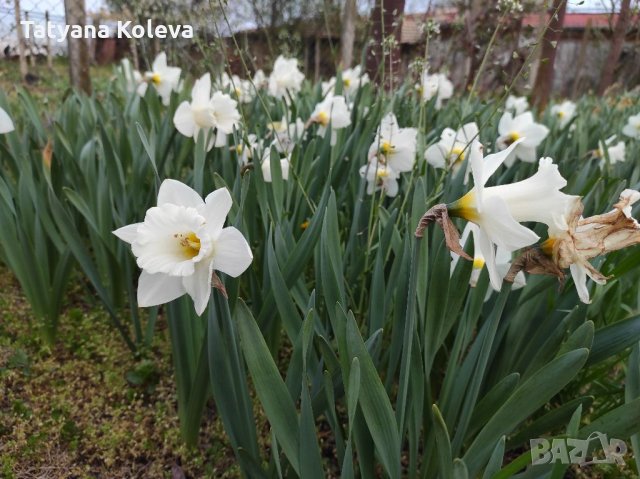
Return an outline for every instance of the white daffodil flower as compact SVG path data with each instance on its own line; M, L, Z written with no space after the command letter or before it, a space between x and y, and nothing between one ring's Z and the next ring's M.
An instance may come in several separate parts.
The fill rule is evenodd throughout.
M185 294L191 297L198 315L203 314L211 293L212 276L215 269L236 278L249 267L253 257L249 245L240 231L233 227L222 228L232 205L232 199L226 187L216 190L208 195L204 201L197 192L179 181L165 180L159 189L157 206L148 209L143 222L127 225L113 232L117 237L130 244L138 265L142 270L138 285L138 304L142 307L154 306L169 302Z
M324 137L329 125L331 129L331 146L335 145L337 138L337 130L344 128L351 124L350 114L344 96L336 96L328 95L323 101L317 104L309 120L319 125L317 132L318 135Z
M271 165L271 147L265 150L262 160L261 166L263 177L265 182L272 182ZM290 156L288 153L286 156L280 159L280 165L282 177L283 180L288 180L290 164ZM272 145L275 146L275 143Z
M238 99L241 103L250 103L255 96L255 92L254 88L249 80L244 79L240 79L239 87L237 84L235 89L236 95Z
M334 76L329 79L329 80L325 81L321 81L321 88L322 96L332 95L335 94L336 77Z
M592 266L589 260L601 255L640 243L640 225L631 215L632 205L640 200L640 192L630 189L622 191L618 202L610 212L585 218L582 215L583 206L581 201L574 202L573 208L564 215L561 220L554 225L550 225L548 232L549 238L542 244L541 249L546 256L552 259L554 264L561 270L569 267L580 299L583 303L590 303L590 298L587 286L587 277L591 279L598 284L605 284L608 278Z
M207 152L214 146L223 146L226 142L226 135L230 134L239 123L240 115L237 109L237 102L228 95L217 91L211 98L211 80L208 72L196 81L192 90L192 102L185 101L180 104L175 113L173 120L177 130L185 136L192 137L196 142L200 131L209 136L207 144ZM213 129L217 129L215 137L209 134Z
M359 171L360 175L367 180L367 192L370 196L375 191L382 190L386 196L393 197L397 195L399 188L398 183L399 173L393 170L391 166L374 160L365 165L362 166Z
M341 75L343 84L342 93L345 97L352 98L357 92L360 87L370 82L367 72L363 74L360 64L356 67L343 70ZM321 82L321 90L323 95L335 94L336 77L335 76L326 81Z
M460 239L460 245L464 248L469 237L473 236L474 252L472 270L469 282L471 287L476 287L479 277L486 262L482 250L478 247L480 240L480 228L472 222L467 223ZM492 289L499 291L494 288L494 283L500 282L506 275L511 265L511 252L497 246L495 256L496 266L500 279L497 281L491 281ZM519 289L526 285L526 279L523 272L519 272L515 278L512 289ZM460 257L457 253L451 252L452 261L451 266L451 273L452 275ZM486 301L490 297L491 289L487 291Z
M510 112L505 112L502 116L499 122L498 129L499 136L496 142L498 149L503 150L516 141L522 139L509 157L505 161L505 166L511 166L516 159L531 163L535 163L537 159L536 148L549 134L549 130L546 126L536 123L531 112L528 111L514 117Z
M246 139L248 143L241 142L236 145L231 149L236 153L238 160L239 166L246 166L253 157L254 151L260 148L261 143L255 134L248 134Z
M640 139L640 113L629 117L626 125L622 128L622 133L631 138Z
M600 166L603 167L606 163L607 156L609 161L612 165L618 162L623 162L625 159L626 146L623 140L614 144L617 135L613 135L603 142L601 141L598 142L599 147L595 152L595 156L600 159Z
M225 71L220 78L220 85L223 90L228 88L230 92L234 95L240 103L250 103L254 96L254 91L250 81L242 79L237 75L233 75L230 77Z
M253 81L254 86L255 84L255 88L259 89L266 88L268 85L268 80L262 69L258 69L254 74Z
M119 68L125 81L125 88L128 93L132 93L136 91L139 86L143 83L143 79L142 75L139 71L135 70L128 59L125 58L121 60L121 64Z
M415 163L417 136L417 130L414 128L399 128L397 120L393 113L387 113L382 119L373 143L371 144L368 155L369 161L374 161L373 158L378 158L378 161L387 165L396 173L408 172L412 170Z
M519 97L514 96L510 94L506 100L505 109L516 115L520 115L529 109L529 104L527 98L523 96Z
M575 116L576 104L569 100L566 100L561 103L552 106L551 110L551 114L557 118L560 128L564 128L573 118Z
M299 92L305 75L298 69L296 58L286 58L281 55L275 61L272 72L269 78L268 89L270 95L279 99L286 98L288 94L293 95Z
M285 115L280 122L274 122L266 126L275 136L274 145L279 153L290 154L293 150L296 143L303 138L305 130L304 122L300 118L296 118L295 122L288 123Z
M536 242L540 238L534 232L519 223L522 222L537 222L556 225L558 221L569 210L577 197L568 195L559 190L566 185L566 181L560 174L557 167L550 158L540 159L538 172L529 178L512 184L489 187L485 187L489 178L523 140L515 140L506 150L483 158L481 145L475 140L470 149L470 159L474 184L474 188L457 201L447 206L450 215L461 217L476 224L480 227L477 246L484 256L492 284L497 291L501 289L502 279L497 268L495 253L495 246L499 246L509 252L528 246Z
M360 87L370 82L367 72L363 73L360 65L354 67L343 70L342 73L343 91L345 95L351 97L355 95Z
M144 78L144 82L138 86L138 95L144 96L149 83L153 84L156 90L161 98L164 105L168 105L169 103L172 91L179 91L180 87L180 81L181 69L177 67L171 67L167 65L167 61L166 54L163 52L157 55L152 65L152 70L145 73Z
M425 70L422 75L421 82L418 88L421 94L423 101L428 101L433 98L436 97L435 108L440 109L444 100L451 98L453 94L453 84L444 73L429 74L428 70Z
M8 114L4 109L0 107L0 134L5 134L14 131L15 129L14 123Z
M458 171L468 154L469 147L474 139L478 139L478 128L476 122L466 124L457 131L450 128L445 128L438 143L431 145L425 152L425 160L435 168L446 168L451 169L454 173ZM465 176L465 185L467 181L467 176L470 170L470 163L467 163L467 173Z

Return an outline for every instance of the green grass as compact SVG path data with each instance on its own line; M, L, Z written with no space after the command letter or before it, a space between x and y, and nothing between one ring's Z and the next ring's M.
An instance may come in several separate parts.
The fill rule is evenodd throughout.
M16 86L24 86L40 105L47 105L50 109L58 106L66 95L69 88L69 74L67 58L56 57L53 62L52 69L47 68L46 59L38 59L34 67L29 66L29 72L37 78L33 83L22 83L21 79L18 60L0 60L0 89L8 96L10 103L16 99ZM90 72L93 86L96 91L104 90L107 84L111 79L113 72L113 65L92 65Z

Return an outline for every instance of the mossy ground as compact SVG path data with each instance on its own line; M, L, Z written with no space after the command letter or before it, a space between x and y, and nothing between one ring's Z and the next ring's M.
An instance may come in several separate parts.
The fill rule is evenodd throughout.
M221 424L211 403L207 412L198 447L189 451L181 441L177 417L175 387L168 336L163 320L159 321L153 344L143 360L136 360L100 308L79 302L82 295L71 294L62 319L54 346L47 345L38 331L16 281L5 269L0 269L0 478L86 478L239 477L239 471Z

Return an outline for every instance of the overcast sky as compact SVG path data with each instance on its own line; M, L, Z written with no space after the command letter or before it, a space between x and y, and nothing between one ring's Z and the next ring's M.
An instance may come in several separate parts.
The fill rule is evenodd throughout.
M48 10L52 21L56 23L64 23L64 0L21 0L21 10L30 12L30 19L37 21L43 21L44 11ZM568 10L572 12L586 13L605 12L610 12L613 4L618 5L621 0L568 0ZM13 2L0 0L0 37L8 34L13 22ZM431 5L443 5L452 3L451 0L406 0L406 11L412 13L423 12ZM85 0L87 12L96 12L105 6L105 0ZM367 3L372 4L373 0L366 2L359 2L364 8ZM640 5L640 0L634 0L632 4ZM242 0L234 0L240 2Z
M618 5L620 0L568 0L568 11L587 13L594 12L610 12L612 7L612 2ZM425 11L429 4L436 5L441 4L449 4L453 2L445 0L406 0L406 10L412 12L418 12Z
M42 12L48 10L51 15L64 16L64 0L21 0L21 10L25 11ZM88 12L99 10L106 3L102 0L85 0L85 6ZM3 6L7 2L2 2Z
M619 0L568 0L568 8L570 11L583 12L606 12L611 11L612 3L619 4ZM40 11L49 9L51 15L64 15L63 0L21 0L21 6L23 10ZM406 6L407 10L414 12L424 11L429 4L429 0L406 0ZM106 3L102 0L85 0L87 12L99 10ZM439 0L432 0L432 4L437 4ZM439 3L449 3L445 1Z

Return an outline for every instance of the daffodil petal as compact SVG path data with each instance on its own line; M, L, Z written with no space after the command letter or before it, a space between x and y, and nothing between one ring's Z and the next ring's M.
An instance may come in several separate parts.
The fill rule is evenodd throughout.
M8 114L4 109L0 108L0 134L5 134L10 132L14 130L15 128L14 124Z
M124 226L112 232L118 237L118 238L130 244L136 240L137 236L138 227L141 223L135 223L128 225Z
M199 194L193 189L181 182L171 179L165 179L161 185L158 194L157 205L170 204L181 206L197 208L204 203Z
M473 247L478 249L484 258L489 275L491 286L496 291L500 291L502 286L503 279L499 272L496 264L495 247L491 239L484 230L480 229L478 233L474 238L477 239L477 244Z
M186 100L178 106L174 115L173 121L176 128L181 134L187 137L195 137L196 124L194 118L191 106Z
M182 282L182 278L161 273L151 274L143 270L139 278L137 294L138 307L151 307L169 302L185 294L185 290Z
M574 263L570 265L570 271L579 297L582 302L586 304L590 304L591 302L588 289L586 285L587 279L586 269L582 266Z
M445 156L446 158L446 153L442 149L441 144L432 144L425 152L425 158L427 162L435 168L444 168L446 165Z
M214 269L220 271L233 277L237 277L245 271L252 262L253 256L248 244L242 233L233 227L228 227L223 229L216 241L213 262Z
M213 236L217 236L223 228L227 216L232 206L233 201L227 188L219 188L208 195L205 200L205 204L200 207L200 212L206 220L206 227L208 232Z
M484 210L482 216L482 223L480 226L487 234L493 243L506 249L511 252L538 242L539 236L529 229L517 222L510 213L508 205L502 198L495 197L489 197L484 200Z
M534 148L538 145L547 137L549 133L549 129L545 126L541 124L533 123L523 128L522 135L524 137L523 146L532 147Z
M211 98L211 81L210 74L206 73L201 77L197 80L196 80L192 89L192 100L194 104L201 104L203 105L209 102Z
M184 289L193 301L195 310L198 315L202 315L208 303L210 297L213 268L212 262L208 261L197 263L193 274L182 278L182 282Z

